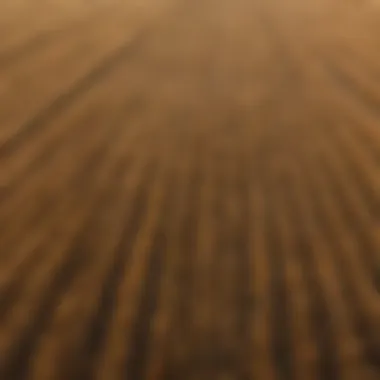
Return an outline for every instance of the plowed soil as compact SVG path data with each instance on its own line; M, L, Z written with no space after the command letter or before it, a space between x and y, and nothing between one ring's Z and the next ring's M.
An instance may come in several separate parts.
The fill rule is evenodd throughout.
M0 380L380 380L380 2L365 0L116 0L110 1L1 0L0 9Z

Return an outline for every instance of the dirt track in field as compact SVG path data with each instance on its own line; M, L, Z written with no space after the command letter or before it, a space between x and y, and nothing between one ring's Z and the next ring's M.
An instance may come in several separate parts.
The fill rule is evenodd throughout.
M296 0L116 0L110 1L2 0L0 8L0 380L376 380L380 378L380 5L378 1Z

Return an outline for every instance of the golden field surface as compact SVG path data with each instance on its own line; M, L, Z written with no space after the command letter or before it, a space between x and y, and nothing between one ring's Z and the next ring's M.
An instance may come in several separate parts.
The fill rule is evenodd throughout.
M377 380L380 374L380 0L97 0L1 0L0 5L0 380Z

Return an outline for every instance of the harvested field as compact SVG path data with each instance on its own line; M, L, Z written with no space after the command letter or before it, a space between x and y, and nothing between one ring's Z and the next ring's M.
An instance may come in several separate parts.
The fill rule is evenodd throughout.
M295 0L115 0L109 1L1 0L0 9L0 380L374 380L380 378L380 7L379 1Z

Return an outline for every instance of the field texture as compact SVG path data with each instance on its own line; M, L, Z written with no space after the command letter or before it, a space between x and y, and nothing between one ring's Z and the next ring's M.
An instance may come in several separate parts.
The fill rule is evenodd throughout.
M0 380L380 380L380 4L379 0L96 0L0 0Z

